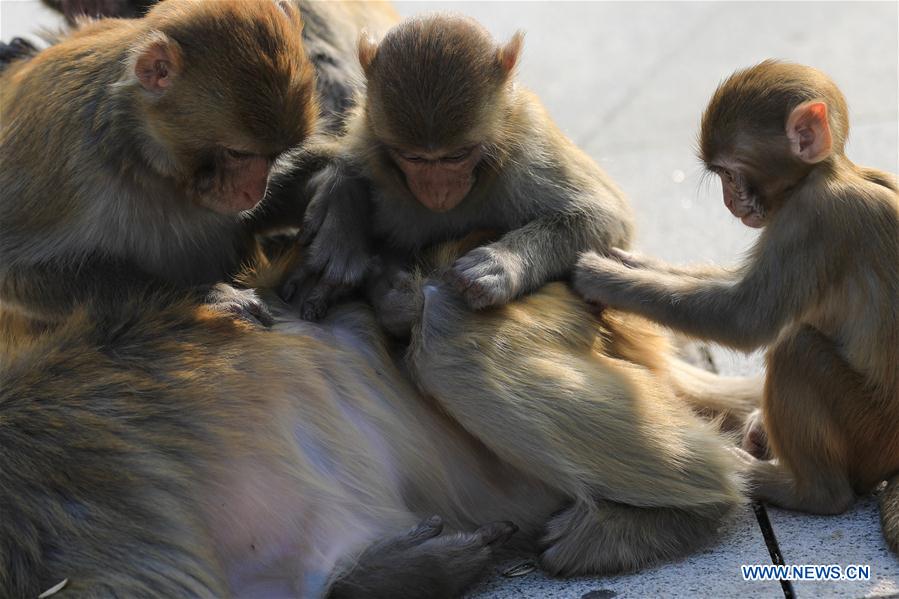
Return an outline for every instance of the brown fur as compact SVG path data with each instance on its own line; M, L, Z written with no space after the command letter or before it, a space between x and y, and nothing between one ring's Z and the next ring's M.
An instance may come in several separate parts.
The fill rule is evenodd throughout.
M316 105L328 117L339 117L350 105L357 33L368 22L378 31L396 17L387 3L295 3L309 22L301 34L296 8L285 7L294 20L280 18L275 2L173 2L156 8L145 19L89 21L45 51L15 63L2 74L0 148L4 166L0 181L7 191L0 202L0 294L6 307L40 320L57 321L84 298L91 297L99 314L123 299L116 290L138 287L193 288L202 295L215 282L228 280L258 252L252 233L300 223L305 205L303 194L273 194L250 213L220 215L195 203L198 194L214 195L229 182L222 174L222 143L271 158L300 142L316 127ZM189 67L158 102L135 81L127 59L163 34L172 40L176 66ZM60 8L89 9L90 14L129 16L147 3L124 2L64 3ZM270 191L302 185L316 161L271 173ZM239 308L253 310L256 301L244 294L250 305ZM230 20L226 32L213 23ZM259 30L251 23L261 16Z
M577 276L578 289L589 299L635 312L687 333L743 349L770 346L762 417L775 460L763 463L744 456L758 496L789 508L826 513L841 512L852 503L855 493L864 493L899 470L899 314L896 307L899 296L899 203L894 176L854 165L842 152L849 125L846 104L839 90L825 75L809 67L768 61L735 74L717 90L704 116L701 143L702 157L712 169L722 173L726 195L728 186L767 224L747 263L735 273L660 268L651 262L626 264L588 254L581 261ZM803 145L792 146L789 123L811 103L828 118L810 122ZM895 547L899 532L888 513L883 519L889 543ZM816 149L817 155L804 160L798 151Z
M534 550L542 543L544 567L561 574L627 571L682 553L712 537L725 516L741 501L740 485L722 438L677 401L664 379L665 338L640 319L613 312L599 320L559 284L505 307L501 314L458 317L462 299L448 288L428 298L409 363L417 380L434 398L422 397L405 381L368 307L354 302L335 309L321 325L304 323L275 302L273 331L263 331L163 294L138 294L105 315L102 327L84 310L51 333L3 345L0 357L0 500L11 516L0 520L0 594L32 596L67 577L67 590L86 596L153 594L211 596L260 593L315 595L330 585L335 596L452 596L472 581L490 561L494 546L515 529L491 521L512 520L520 530L512 539L519 548ZM290 257L245 282L276 284ZM422 516L437 513L443 520L403 532ZM477 533L439 534L444 525L450 529Z

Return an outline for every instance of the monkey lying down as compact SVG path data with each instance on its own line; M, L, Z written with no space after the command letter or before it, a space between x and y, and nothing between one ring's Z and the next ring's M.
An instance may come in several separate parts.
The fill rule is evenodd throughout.
M276 324L268 331L164 294L133 297L100 326L84 311L47 336L2 346L0 404L0 595L32 596L67 577L68 591L87 596L342 596L425 597L454 596L481 574L500 544L540 553L541 566L558 575L624 572L682 554L708 540L742 499L736 466L721 437L681 402L675 376L667 369L665 339L643 321L610 310L601 320L561 284L554 284L505 307L468 319L463 298L438 278L421 280L422 313L415 322L410 366L424 386L446 377L455 381L454 395L422 396L397 367L369 307L355 302L337 307L319 324L302 321L270 294ZM437 274L469 247L444 248L431 257ZM288 262L258 272L255 283L276 286Z

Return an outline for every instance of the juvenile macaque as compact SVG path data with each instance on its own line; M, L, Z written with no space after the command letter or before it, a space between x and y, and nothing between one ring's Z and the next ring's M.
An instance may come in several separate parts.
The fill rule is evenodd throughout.
M435 242L459 238L474 230L488 228L502 233L496 241L460 257L448 274L471 308L501 305L562 276L573 266L580 251L628 245L632 233L631 214L623 194L588 156L573 145L554 125L537 98L514 81L523 38L519 32L506 45L497 45L482 27L470 19L443 15L410 19L393 28L379 44L364 37L359 44L359 59L366 78L366 96L349 120L347 134L338 142L341 159L316 177L317 192L307 212L303 241L309 243L307 269L290 280L285 293L295 295L304 317L314 319L323 315L333 291L357 286L363 280L375 243L392 250L415 252Z
M640 314L674 329L741 349L769 346L762 421L750 427L745 446L764 456L764 432L775 460L761 461L743 453L756 496L785 507L819 513L840 513L853 503L856 493L866 493L886 478L894 477L883 504L895 508L899 451L899 209L894 176L854 165L844 154L849 112L839 88L821 72L804 66L768 61L736 73L717 89L703 117L699 151L707 168L721 177L725 205L748 226L764 228L749 261L735 272L675 268L621 253L624 262L588 253L579 262L574 285L589 300ZM884 513L884 531L892 548L899 543L897 516Z

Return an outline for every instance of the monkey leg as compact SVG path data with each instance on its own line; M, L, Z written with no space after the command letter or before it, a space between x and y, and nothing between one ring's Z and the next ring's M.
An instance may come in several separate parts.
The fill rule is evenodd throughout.
M426 285L423 317L412 338L410 365L417 382L459 423L507 463L566 494L582 507L559 520L557 535L570 537L558 543L559 565L550 567L561 572L587 572L603 563L603 570L635 568L694 544L695 537L713 533L715 525L699 526L694 530L676 520L684 512L682 520L717 521L742 501L741 483L736 475L737 465L712 427L683 406L664 382L645 367L595 352L591 341L575 342L594 319L564 286L552 286L501 309L471 313L446 286ZM645 512L614 509L617 503L645 509L647 523L670 521L670 527L656 526L661 539L684 535L681 540L638 545L639 558L621 559L622 549L613 544L598 543L590 534L581 534L579 526L589 519L577 510L596 515L595 526L605 513L613 523ZM579 553L585 561L570 564Z
M443 534L443 521L434 515L406 533L377 543L366 549L335 582L328 593L329 599L364 598L406 599L411 598L447 598L459 596L481 576L494 557L494 549L504 544L517 529L513 523L497 522L485 525L472 533Z
M771 450L776 459L771 461L748 461L750 478L754 494L760 498L790 509L827 514L843 512L853 503L854 494L849 471L850 440L846 433L845 405L855 403L865 396L862 380L837 353L831 341L812 327L803 326L779 342L769 353L763 415Z
M541 566L554 575L571 576L589 574L606 574L633 571L661 559L674 558L700 546L714 535L726 513L720 506L709 506L707 510L672 508L645 508L600 500L592 503L577 502L548 521L545 537L541 540L545 549L540 556Z

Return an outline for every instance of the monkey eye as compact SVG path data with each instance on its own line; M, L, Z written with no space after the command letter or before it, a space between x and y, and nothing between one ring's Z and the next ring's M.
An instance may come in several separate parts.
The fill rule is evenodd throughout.
M397 152L400 157L404 160L410 162L417 163L424 162L427 160L423 157L418 155L401 153L402 152Z
M467 158L472 152L472 148L467 148L450 155L445 156L441 158L442 161L453 162L458 162L463 160Z
M254 156L254 154L249 152L244 152L236 150L230 148L226 148L225 152L229 157L240 160L250 158Z

